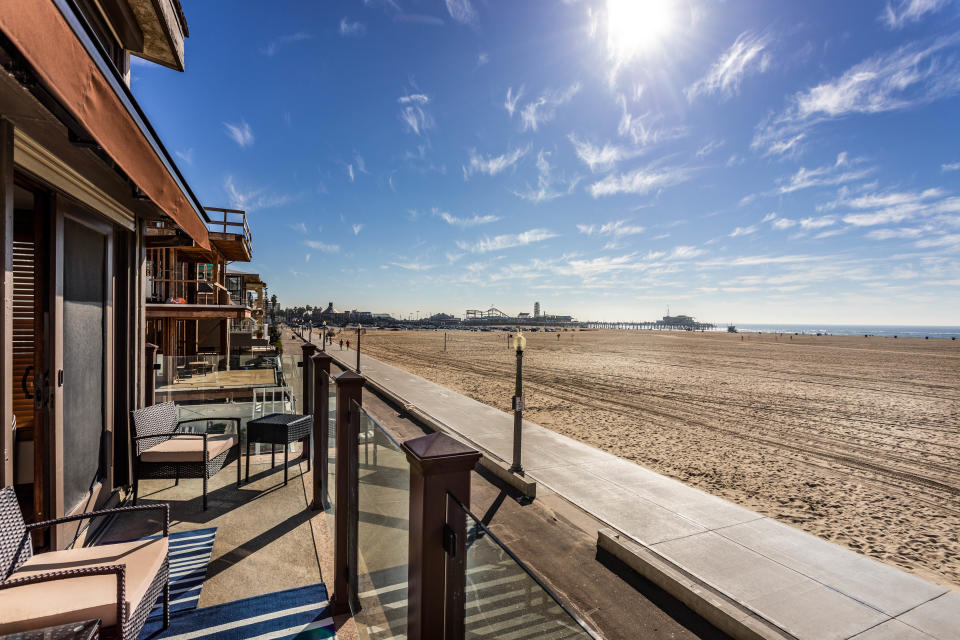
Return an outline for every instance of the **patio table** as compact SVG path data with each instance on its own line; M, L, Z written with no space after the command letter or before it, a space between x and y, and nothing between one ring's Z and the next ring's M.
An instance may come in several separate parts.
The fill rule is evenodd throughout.
M306 458L309 471L310 467L309 451L313 422L311 415L273 413L248 421L246 431L247 439L246 476L247 482L249 478L250 445L257 442L271 444L271 469L275 464L275 450L274 445L281 443L284 447L284 486L288 480L288 450L289 444L301 440L305 441L301 458Z

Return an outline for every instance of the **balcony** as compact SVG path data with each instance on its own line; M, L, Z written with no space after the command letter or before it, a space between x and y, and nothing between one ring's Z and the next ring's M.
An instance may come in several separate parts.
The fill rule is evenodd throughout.
M250 262L252 254L252 237L244 210L205 207L209 220L206 225L213 250L224 260L238 262ZM171 219L163 218L149 223L146 229L149 248L176 248L196 262L216 262L216 257L211 252L196 246L195 242Z
M210 239L226 260L240 262L250 262L252 254L252 236L247 221L245 211L241 210L210 207L204 208L212 220L206 224Z
M175 400L182 433L237 434L242 458L228 463L203 486L209 507L205 509L198 478L138 479L138 504L170 506L170 627L163 631L160 605L149 616L139 638L201 637L276 638L315 637L366 638L593 638L598 637L470 511L469 482L441 489L429 468L444 469L440 476L447 483L454 466L465 479L480 454L439 434L400 442L362 404L363 379L349 372L332 379L320 361L298 355L283 356L280 369L288 386L279 398L254 397L250 402L229 402L205 399ZM278 461L270 444L246 443L249 420L267 414L304 412L303 403L314 420L313 441L305 450L298 441ZM163 530L162 517L148 510L109 520L89 535L84 543L100 545L154 537ZM426 534L439 514L451 534L442 540ZM443 633L444 615L452 626ZM160 383L167 372L156 373Z

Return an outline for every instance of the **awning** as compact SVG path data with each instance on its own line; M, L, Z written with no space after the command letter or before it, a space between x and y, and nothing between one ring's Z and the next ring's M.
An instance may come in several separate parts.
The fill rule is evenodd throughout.
M0 29L30 64L45 87L82 126L145 195L173 220L200 246L210 249L206 225L200 213L168 166L146 135L130 110L52 0L0 1Z

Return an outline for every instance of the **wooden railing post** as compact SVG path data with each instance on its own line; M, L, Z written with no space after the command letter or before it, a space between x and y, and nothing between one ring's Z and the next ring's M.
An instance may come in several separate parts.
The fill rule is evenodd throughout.
M300 413L307 415L311 414L313 405L311 401L311 396L313 391L312 378L312 357L316 351L316 346L309 343L301 345L302 355L302 388Z
M357 591L356 579L357 569L357 553L355 538L358 513L357 497L358 471L357 467L359 414L362 403L362 389L366 378L346 370L336 377L336 442L335 477L334 576L334 591L331 601L333 615L349 614L351 602L356 603Z
M463 518L452 518L448 525L447 510L448 494L456 498L467 509L470 505L470 473L482 456L479 452L445 434L439 432L404 442L402 447L410 464L410 481L407 637L411 640L455 639L464 637L464 609L466 524ZM448 557L444 542L446 525L453 545L453 557Z
M325 353L317 353L312 356L313 368L312 372L314 385L313 404L313 430L312 443L313 449L312 476L313 498L310 506L311 510L320 510L325 508L329 489L328 485L329 439L329 376L332 357Z
M155 368L158 346L151 343L145 343L145 359L144 366L145 370L144 387L144 407L148 407L155 404L155 394L156 372Z

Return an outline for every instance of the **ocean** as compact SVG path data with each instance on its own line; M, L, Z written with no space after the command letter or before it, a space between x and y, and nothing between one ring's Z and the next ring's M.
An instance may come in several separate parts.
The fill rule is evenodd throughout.
M741 332L752 332L798 334L861 335L868 335L884 337L925 338L943 338L948 339L955 338L960 339L960 326L863 325L800 324L737 324L737 329Z

